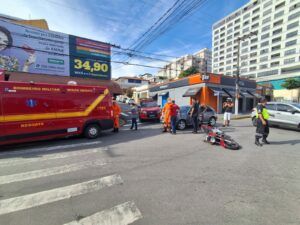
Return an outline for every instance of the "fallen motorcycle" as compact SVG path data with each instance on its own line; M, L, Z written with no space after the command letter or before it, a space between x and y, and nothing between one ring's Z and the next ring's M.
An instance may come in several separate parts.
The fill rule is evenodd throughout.
M206 133L206 136L204 141L213 145L219 145L227 149L234 150L238 150L242 147L228 135L227 135L222 131L217 128L210 125L201 125L201 129Z

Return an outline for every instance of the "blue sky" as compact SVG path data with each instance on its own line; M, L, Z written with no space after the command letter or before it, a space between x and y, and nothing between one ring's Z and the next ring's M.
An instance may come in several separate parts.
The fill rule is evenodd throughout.
M46 19L51 30L57 31L116 44L126 48L131 44L153 24L166 10L172 6L175 0L67 0L35 0L31 1L25 0L0 0L0 13L22 18L25 19L38 19L42 18ZM190 16L183 21L177 24L147 47L143 51L174 56L181 56L187 54L193 53L205 47L211 48L212 24L248 2L250 0L208 0L207 3L198 9ZM147 72L156 73L157 69L150 69L141 67L129 66L124 66L113 64L113 77L124 76L132 76ZM160 61L148 61L144 59L132 58L131 63L145 64L160 67L165 64ZM113 56L113 60L121 59L117 56Z

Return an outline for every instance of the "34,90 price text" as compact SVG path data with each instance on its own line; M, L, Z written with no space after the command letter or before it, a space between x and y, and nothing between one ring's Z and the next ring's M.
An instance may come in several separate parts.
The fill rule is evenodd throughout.
M87 71L94 72L104 72L104 73L108 71L109 70L109 66L108 65L104 63L94 62L87 61L83 61L79 59L74 59L74 64L75 62L74 68L77 69L83 69Z

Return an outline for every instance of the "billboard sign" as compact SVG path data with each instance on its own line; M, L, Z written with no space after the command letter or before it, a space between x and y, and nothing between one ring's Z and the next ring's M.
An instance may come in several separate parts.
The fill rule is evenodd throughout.
M56 32L41 29L29 26L15 24L6 21L0 20L0 69L4 69L8 71L14 71L43 74L78 77L94 78L101 79L111 79L110 49L110 45L105 43Z

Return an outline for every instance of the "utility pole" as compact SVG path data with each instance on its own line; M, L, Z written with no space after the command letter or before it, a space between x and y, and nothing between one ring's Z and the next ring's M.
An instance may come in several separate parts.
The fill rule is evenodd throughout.
M250 39L252 36L256 36L257 34L257 32L250 32L249 34L245 35L241 36L243 37L238 37L237 40L238 45L237 52L237 66L236 79L235 84L236 82L235 99L235 115L238 115L239 109L239 94L240 72L240 43L248 38Z

